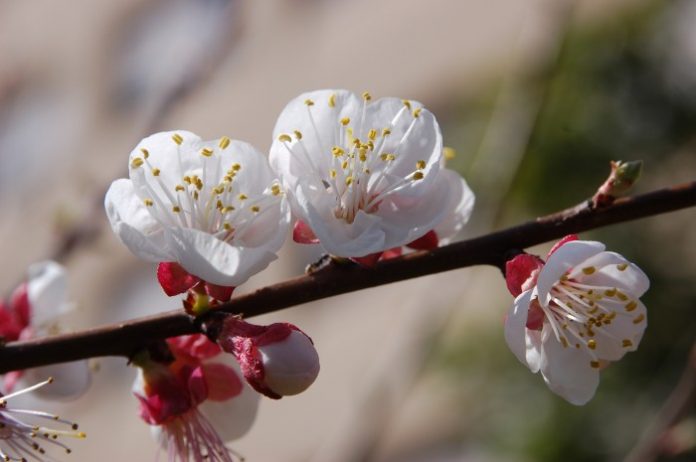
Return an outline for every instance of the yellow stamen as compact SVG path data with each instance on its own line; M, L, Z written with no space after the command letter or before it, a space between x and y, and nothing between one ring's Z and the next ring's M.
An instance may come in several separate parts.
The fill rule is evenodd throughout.
M131 167L133 168L137 168L143 165L144 162L142 158L138 157L135 157L131 162Z
M424 174L422 172L418 171L416 172L414 172L412 177L414 181L420 180L424 178Z
M297 140L301 140L302 138L302 133L298 130L294 130L294 132L293 132Z
M455 158L456 156L456 150L450 147L444 147L443 150L443 154L446 160L451 160Z
M287 134L281 134L280 136L279 134L278 140L282 142L291 142L292 140L292 138Z
M153 206L154 204L153 200L149 199L144 199L144 204L149 207Z
M347 126L350 122L350 118L349 117L345 117L341 119L340 118L340 122L343 126Z
M213 150L210 149L206 147L201 149L201 155L205 156L206 157L211 157L213 153Z
M305 105L309 107L309 106L313 106L314 105L314 101L310 99L306 99L304 102Z
M149 151L147 149L143 148L140 149L140 150L143 155L143 156L146 160L149 156Z
M183 142L183 140L182 136L177 133L176 132L173 136L172 134L172 139L177 145L181 145Z
M592 350L596 349L597 344L596 340L592 339L589 339L587 343L588 348L592 349Z
M372 97L369 92L364 92L362 95L362 96L365 101L369 101L373 98Z
M334 108L336 104L336 94L331 94L329 98L328 103L329 107Z
M224 150L225 149L228 147L231 141L227 136L223 136L220 140L218 145L219 145L220 148Z
M593 266L589 266L582 269L582 272L587 275L590 275L594 273L595 272L595 268Z
M153 168L151 172L153 176L159 176L160 174L160 169L158 168Z
M423 170L426 166L426 162L423 160L418 160L416 163L416 168L419 170Z

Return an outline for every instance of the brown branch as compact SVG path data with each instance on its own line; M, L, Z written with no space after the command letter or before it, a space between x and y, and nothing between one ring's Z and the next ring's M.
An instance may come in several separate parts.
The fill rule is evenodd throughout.
M418 252L380 263L373 269L366 269L353 265L331 265L315 273L299 277L260 289L252 293L240 296L221 306L218 311L243 314L248 317L267 313L319 299L417 277L475 265L491 265L502 268L509 255L527 247L557 239L570 234L690 207L696 206L696 181L619 200L610 205L599 209L592 208L589 202L530 222L426 252ZM177 310L153 316L69 334L12 343L0 348L0 373L37 366L101 356L122 356L129 357L152 342L169 337L200 332L196 321L181 310Z

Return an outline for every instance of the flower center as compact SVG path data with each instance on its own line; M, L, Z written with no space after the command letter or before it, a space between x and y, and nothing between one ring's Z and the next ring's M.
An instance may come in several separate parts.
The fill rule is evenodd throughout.
M551 300L547 307L539 304L557 339L565 348L572 347L586 350L592 358L590 366L597 369L600 365L596 352L599 345L598 333L602 340L618 344L623 348L633 348L633 342L630 338L620 337L621 332L614 328L617 317L630 317L631 324L637 327L645 321L645 315L632 313L638 308L638 301L630 297L615 287L588 285L569 278L565 274L550 290ZM591 274L595 269L591 267L582 269L585 274Z
M180 147L184 139L179 134L173 134L172 141L177 144L178 167L175 172L165 172L152 163L147 149L141 149L142 157L134 157L131 162L131 167L135 169L143 168L144 182L147 195L143 200L151 215L164 226L194 228L214 235L224 241L231 241L248 227L261 215L278 203L282 191L277 183L270 184L263 193L254 197L240 187L237 178L242 174L243 166L238 162L231 162L227 165L223 165L222 153L229 147L231 140L226 137L221 138L216 146L202 147L198 153L182 153ZM199 155L201 167L185 170L182 155Z
M367 126L366 121L366 111L371 99L370 93L365 92L363 96L362 112L356 121L347 116L338 120L330 137L334 143L327 143L317 129L312 113L315 103L312 99L305 102L314 140L323 156L329 156L329 162L314 162L321 158L310 153L299 129L293 132L295 143L291 134L281 134L279 138L291 155L299 157L316 178L320 178L326 193L332 195L335 201L334 214L337 218L342 219L349 223L353 222L359 210L372 214L377 211L381 202L389 196L424 178L427 163L423 160L418 160L414 169L405 175L393 173L400 161L399 150L406 142L420 118L421 108L412 109L410 101L404 100L404 105L386 126ZM406 113L411 114L412 120L394 148L387 152L386 148L395 126ZM332 94L328 99L327 104L332 110L336 108L336 95Z

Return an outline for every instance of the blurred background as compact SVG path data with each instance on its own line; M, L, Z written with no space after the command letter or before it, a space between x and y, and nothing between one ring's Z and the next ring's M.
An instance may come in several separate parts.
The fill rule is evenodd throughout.
M445 142L459 153L450 164L466 177L477 196L477 208L462 237L469 237L564 208L589 197L606 176L610 159L643 159L646 165L637 192L695 179L696 155L696 2L640 0L429 0L263 0L74 0L70 2L0 0L0 254L5 263L0 274L0 289L9 292L30 263L55 255L69 268L71 296L78 308L64 324L76 329L178 308L180 301L163 296L152 266L133 257L109 231L101 203L110 181L126 175L128 154L143 136L164 129L188 129L209 140L226 134L268 150L277 113L299 92L320 88L341 88L420 100L440 119ZM512 300L495 268L470 268L350 294L274 313L254 322L295 322L313 337L322 358L322 371L315 385L302 395L277 401L263 399L255 426L247 436L231 445L250 462L593 461L696 460L696 413L694 409L694 372L680 382L696 333L696 215L688 210L586 233L582 238L599 239L641 266L653 283L644 299L651 323L639 350L603 372L598 394L588 405L577 409L554 395L505 348L501 321ZM93 386L80 400L64 404L37 402L33 405L78 420L89 439L73 443L72 461L154 460L156 447L129 391L136 372L118 357L93 360ZM277 262L239 289L240 293L297 275L319 252L288 242ZM670 420L676 401L680 416ZM533 250L544 254L551 244Z

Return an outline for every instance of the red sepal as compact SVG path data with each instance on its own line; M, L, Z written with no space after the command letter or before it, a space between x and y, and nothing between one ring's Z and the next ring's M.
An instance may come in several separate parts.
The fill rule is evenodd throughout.
M511 294L516 297L531 287L526 287L534 284L538 273L545 263L538 256L524 253L518 255L506 262L505 274L507 287Z
M402 252L402 247L394 247L396 248L389 249L383 252L381 256L380 260L387 260L399 257L402 255L403 251Z
M211 297L221 302L226 302L230 300L232 296L233 292L236 287L232 286L227 287L213 284L205 282L205 292Z
M316 244L320 242L310 227L304 222L300 220L297 220L294 225L293 230L293 240L298 243L303 244Z
M379 252L371 254L361 257L354 257L350 258L350 260L364 267L368 268L372 268L376 265L383 253L384 252Z
M431 250L437 248L439 242L439 238L433 229L422 236L406 245L410 248L416 250Z
M158 265L157 274L158 280L165 293L169 296L177 295L186 292L200 281L199 278L189 273L176 262L162 262Z

